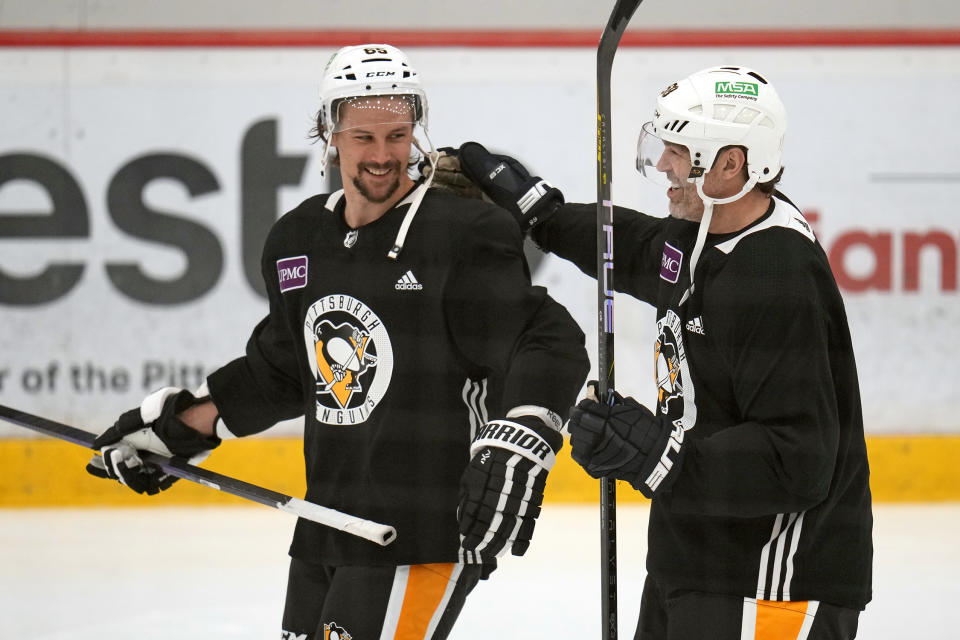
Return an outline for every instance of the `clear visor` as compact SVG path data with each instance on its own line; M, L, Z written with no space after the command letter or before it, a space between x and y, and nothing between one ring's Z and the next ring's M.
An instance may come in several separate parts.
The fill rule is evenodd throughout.
M657 166L666 148L664 141L654 133L652 122L648 122L643 125L637 144L636 168L640 174L657 185L667 187L674 186L666 172L658 171Z
M332 118L334 123L333 134L359 127L381 125L416 125L418 120L419 102L417 95L384 95L382 96L361 96L344 98L334 103L332 110Z

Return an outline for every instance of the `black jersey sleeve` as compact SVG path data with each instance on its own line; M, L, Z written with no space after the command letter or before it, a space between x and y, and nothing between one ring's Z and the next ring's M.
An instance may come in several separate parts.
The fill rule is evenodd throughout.
M735 423L701 439L692 438L671 497L673 511L722 516L751 517L802 511L822 502L829 491L837 458L840 427L838 384L832 362L848 362L852 355L845 333L844 310L825 257L812 247L799 257L788 245L767 242L738 250L739 259L730 259L721 278L711 284L711 306L725 310L724 317L711 317L711 326L722 353L718 365L729 368L731 406L726 408Z
M626 293L651 304L655 303L659 273L659 264L663 248L663 220L623 207L614 207L613 232L614 264L614 290ZM596 204L571 204L563 206L544 223L533 230L533 237L540 248L572 262L584 273L595 278L597 271L597 261Z
M491 375L503 381L503 411L522 405L534 405L549 409L565 419L590 369L582 331L564 307L552 299L544 288L532 285L522 247L522 238L514 220L503 210L491 208L475 218L469 229L462 235L455 266L445 289L445 310L448 325L457 348L469 363L484 375Z
M297 417L303 414L302 387L297 375L299 368L292 336L283 312L282 302L276 277L274 252L271 247L277 242L278 231L275 225L265 244L261 266L269 301L269 313L254 328L247 343L245 355L230 362L208 376L208 386L213 400L225 424L232 433L238 436L249 435L263 431L280 421Z

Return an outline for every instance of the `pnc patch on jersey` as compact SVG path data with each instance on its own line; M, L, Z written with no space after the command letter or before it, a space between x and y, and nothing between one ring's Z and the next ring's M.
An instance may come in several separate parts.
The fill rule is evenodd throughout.
M392 375L393 359L392 345L386 328L379 317L364 303L346 294L334 294L322 298L313 303L307 311L303 326L306 351L316 383L315 390L316 420L324 424L349 426L363 423L383 398L389 386Z
M307 283L307 274L308 258L304 254L303 256L284 258L277 261L277 266L279 286L281 293L291 290L305 287Z
M678 281L683 258L683 254L680 250L665 242L661 262L660 277L669 283L674 284Z
M344 628L334 622L328 624L324 623L323 640L352 640L352 635L347 632Z

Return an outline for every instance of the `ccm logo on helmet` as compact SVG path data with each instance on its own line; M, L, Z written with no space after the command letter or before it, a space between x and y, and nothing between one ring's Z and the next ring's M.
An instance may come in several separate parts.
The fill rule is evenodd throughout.
M368 72L365 77L369 78L376 77L388 77L397 75L395 71L387 71L383 70L385 71Z

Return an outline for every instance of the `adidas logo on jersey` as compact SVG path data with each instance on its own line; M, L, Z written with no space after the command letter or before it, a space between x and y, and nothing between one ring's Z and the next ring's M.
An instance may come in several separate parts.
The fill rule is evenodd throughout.
M397 282L395 285L395 289L400 290L422 290L423 286L419 283L411 270L408 270Z
M705 335L702 317L698 316L687 322L685 327L687 331L699 334L700 335Z

